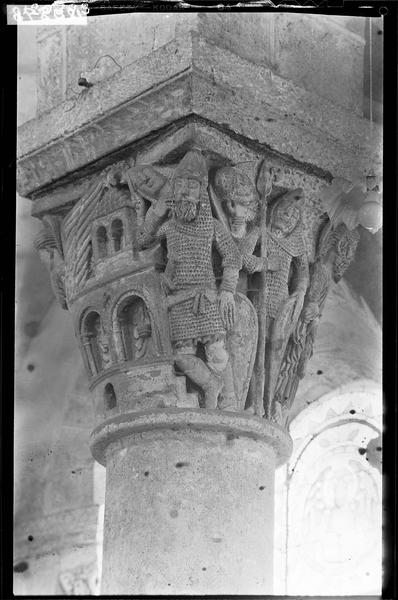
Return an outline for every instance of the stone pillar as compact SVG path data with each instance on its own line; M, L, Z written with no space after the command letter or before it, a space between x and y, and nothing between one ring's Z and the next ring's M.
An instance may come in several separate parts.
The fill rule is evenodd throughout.
M79 52L57 62L63 81L74 82L83 68L90 86L74 98L51 97L50 107L41 99L42 116L20 129L19 192L34 199L33 214L42 221L44 230L36 246L50 255L52 287L62 306L70 311L89 380L95 423L90 443L94 457L107 468L102 592L108 594L272 594L274 469L290 455L290 440L286 428L297 387L311 355L317 326L330 285L340 279L353 258L358 238L358 221L336 221L336 203L378 160L367 122L357 114L361 80L336 71L330 58L321 82L307 78L307 72L320 74L318 46L312 55L313 40L324 40L325 49L336 48L335 37L350 48L355 65L362 60L362 37L325 19L300 18L294 45L286 47L292 16L242 13L221 15L148 16L144 37L136 48L116 18L110 39L97 33L105 23L93 19L85 32L68 29L64 35ZM120 68L105 62L101 70L90 69L99 56L115 55ZM81 61L79 38L83 35L90 56ZM286 80L294 56L297 79ZM335 176L343 187L324 192Z
M125 414L122 419L107 422L95 429L92 436L92 450L96 459L107 466L102 589L103 594L163 594L272 594L273 561L274 467L285 461L291 450L289 436L276 425L248 416L202 410L170 410L139 413L134 419Z

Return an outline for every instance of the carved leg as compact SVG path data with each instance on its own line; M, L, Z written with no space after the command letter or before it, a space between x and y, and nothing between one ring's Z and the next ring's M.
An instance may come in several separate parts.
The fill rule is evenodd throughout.
M179 351L176 355L175 362L176 366L191 380L202 388L205 398L205 404L206 408L214 409L217 408L217 399L223 383L221 377L215 375L199 357L191 354L180 354Z
M217 408L218 396L224 386L225 392L230 392L230 385L225 386L226 381L226 377L228 377L227 367L229 359L228 353L225 347L225 339L220 339L213 341L208 341L205 345L205 350L208 369L215 375L218 382L218 389L214 388L207 396L205 392L205 402L206 408ZM233 391L232 375L231 373L230 381ZM235 406L235 396L233 392L233 401ZM228 404L232 403L230 397L228 400Z
M224 410L234 411L238 409L235 391L233 381L231 362L228 362L223 375L223 386L220 397L219 409Z

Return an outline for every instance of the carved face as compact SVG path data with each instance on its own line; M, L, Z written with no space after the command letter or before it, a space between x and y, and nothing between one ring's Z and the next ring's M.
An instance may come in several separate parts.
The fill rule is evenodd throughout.
M252 182L246 174L233 167L225 167L216 172L214 184L216 191L222 200L225 211L228 216L232 231L239 229L247 222L254 220L257 214L258 206L258 198Z
M175 210L176 218L185 221L191 221L195 219L198 213L200 204L199 203L200 200L201 184L197 179L178 177L174 181L174 190Z
M288 198L283 200L274 210L272 222L272 229L277 232L279 232L284 236L286 236L293 232L299 221L301 215L300 210L296 205L296 197ZM302 197L299 194L298 197Z

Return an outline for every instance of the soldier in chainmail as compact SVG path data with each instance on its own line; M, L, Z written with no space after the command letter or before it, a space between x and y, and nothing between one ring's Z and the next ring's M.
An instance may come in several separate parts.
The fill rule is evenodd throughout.
M278 322L277 318L280 310L288 298L295 298L295 304L291 320L292 324L297 323L303 304L304 298L308 284L309 274L299 204L303 196L301 188L286 193L271 207L267 229L266 242L266 258L262 267L265 271L264 300L266 309L265 374L264 407L271 406L273 391L270 386L271 362L282 344L285 331L278 331ZM261 233L259 228L252 231L252 239L248 235L247 240L251 245L243 259L243 268L250 273L260 270L257 265L259 258L250 255L256 245L256 241L253 237L257 234L257 241ZM255 382L252 378L249 389L246 408L252 411L255 407L257 390ZM256 286L251 285L250 297L257 311L260 311L258 292L254 289Z
M217 408L219 396L223 387L227 394L233 392L225 377L229 361L229 357L225 345L226 331L232 328L235 317L234 295L241 266L240 254L228 231L212 216L207 188L208 174L205 159L199 150L192 150L186 154L175 171L172 184L173 205L171 218L165 220L171 201L160 200L149 209L138 239L138 246L146 247L156 240L166 239L168 258L163 280L163 284L168 300L171 338L175 353L176 367L203 389L206 408ZM222 258L222 279L218 288L213 268L212 253L213 244ZM204 345L206 362L202 361L196 354L198 342Z
M332 282L338 283L346 270L353 260L359 239L359 234L357 230L349 230L343 222L333 229L329 221L322 228L318 244L316 260L311 266L310 273L310 281L301 315L295 330L289 342L280 375L274 400L281 406L286 419L296 393L299 382L305 375L307 364L312 355L315 336L325 303L328 292Z

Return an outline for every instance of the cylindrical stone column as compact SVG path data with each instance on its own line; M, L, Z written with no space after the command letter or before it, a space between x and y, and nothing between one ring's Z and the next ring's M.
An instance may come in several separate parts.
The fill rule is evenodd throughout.
M159 409L153 411L125 414L105 422L94 430L92 437L92 454L107 467L103 559L102 594L272 594L274 494L274 468L287 459L291 450L291 439L281 428L262 419L241 414L199 409Z

